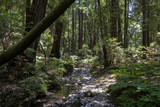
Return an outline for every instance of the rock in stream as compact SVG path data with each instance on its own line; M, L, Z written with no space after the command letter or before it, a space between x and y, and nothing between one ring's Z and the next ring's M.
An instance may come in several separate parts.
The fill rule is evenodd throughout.
M110 100L108 94L106 93L105 92L103 87L102 87L95 81L90 72L89 67L87 64L85 67L75 68L72 74L68 76L64 77L62 81L66 83L66 86L71 86L75 88L76 92L75 94L69 94L68 98L65 98L65 96L62 100L56 101L54 102L51 107L115 107Z

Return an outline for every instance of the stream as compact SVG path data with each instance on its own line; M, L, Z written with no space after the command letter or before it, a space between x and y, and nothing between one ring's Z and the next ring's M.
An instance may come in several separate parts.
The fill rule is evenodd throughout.
M55 95L50 93L51 95L49 96L55 96L52 100L46 101L48 102L43 103L43 107L115 107L112 103L108 94L104 92L105 88L105 87L101 85L97 82L95 81L90 72L90 68L89 65L86 65L82 67L76 67L72 73L62 78L62 81L59 83L62 84L61 89L58 93L57 91Z

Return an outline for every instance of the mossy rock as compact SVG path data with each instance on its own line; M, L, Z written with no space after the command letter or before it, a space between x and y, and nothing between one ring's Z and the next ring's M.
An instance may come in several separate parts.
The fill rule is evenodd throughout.
M64 64L64 66L67 71L67 74L69 72L73 72L73 71L74 68L72 64Z

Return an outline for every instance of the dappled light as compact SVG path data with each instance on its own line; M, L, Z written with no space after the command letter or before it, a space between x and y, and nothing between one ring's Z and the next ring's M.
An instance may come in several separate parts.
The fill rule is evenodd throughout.
M0 3L0 107L160 107L160 0L1 0Z

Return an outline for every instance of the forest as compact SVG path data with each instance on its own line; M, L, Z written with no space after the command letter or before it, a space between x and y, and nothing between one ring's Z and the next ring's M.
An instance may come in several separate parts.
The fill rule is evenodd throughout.
M0 107L160 107L160 0L0 0Z

